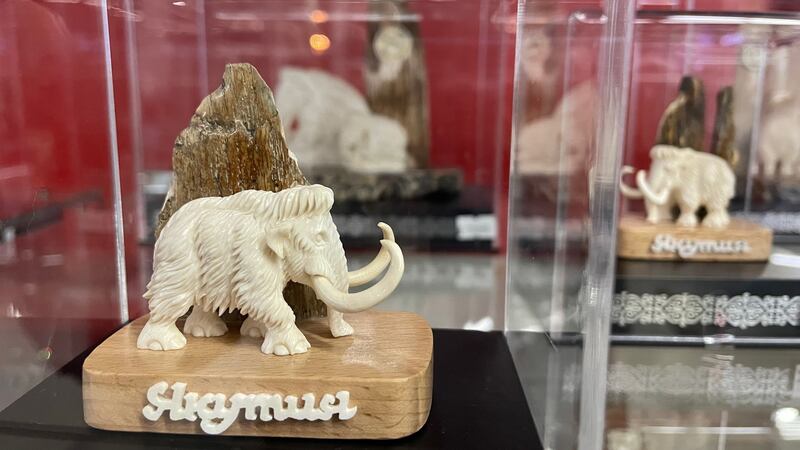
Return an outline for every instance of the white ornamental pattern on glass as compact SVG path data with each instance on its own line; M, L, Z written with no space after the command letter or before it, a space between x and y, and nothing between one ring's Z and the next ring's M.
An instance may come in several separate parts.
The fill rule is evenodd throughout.
M330 421L336 414L340 420L347 420L355 416L358 408L349 406L350 395L348 391L340 391L335 394L324 394L317 405L314 393L303 394L300 398L296 396L264 393L254 394L235 393L228 398L224 393L208 393L201 395L195 392L186 392L187 383L177 382L169 386L168 382L162 381L152 385L147 392L148 404L142 410L143 417L151 421L157 421L166 412L171 421L185 420L193 422L199 418L201 430L209 434L220 434L229 428L244 410L244 419L251 421L259 420L265 422L274 420L281 421L288 419L315 421ZM164 396L169 388L173 391L170 397ZM302 408L298 407L298 401L302 399Z
M637 294L624 291L615 295L612 307L612 323L621 326L636 324L676 325L682 327L697 325L733 326L743 330L754 326L797 326L800 322L800 296L758 296L747 293L730 297L726 295L698 295L686 293L670 295L666 294Z
M736 405L766 405L771 406L797 401L800 397L799 364L794 369L779 367L746 366L728 361L714 361L707 365L692 366L680 363L647 365L643 364L634 365L618 362L610 364L608 378L608 393L612 398L618 396L657 397L662 400L670 398L675 398L683 403L687 401L705 404L709 402Z

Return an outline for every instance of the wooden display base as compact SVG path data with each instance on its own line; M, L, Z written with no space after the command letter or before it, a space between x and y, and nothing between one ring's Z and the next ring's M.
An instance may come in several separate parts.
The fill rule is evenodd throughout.
M619 223L617 253L620 258L654 260L732 261L766 261L771 253L772 241L772 231L768 228L742 220L732 219L730 225L724 229L717 229L702 227L682 227L672 223L651 224L643 218L635 217L622 217Z
M92 427L111 430L195 434L203 434L201 415L195 420L171 420L167 410L155 422L144 418L143 408L150 403L147 394L152 386L163 381L171 386L177 382L186 383L186 392L224 394L226 407L233 408L232 397L235 393L280 395L285 408L288 396L297 396L297 408L304 409L303 394L312 393L320 410L323 395L349 391L348 407L357 409L351 418L342 421L335 413L331 419L313 421L292 419L263 421L261 417L247 418L244 407L223 434L317 438L374 439L400 438L418 431L427 420L432 400L432 332L425 320L413 313L370 311L345 317L355 330L353 336L332 338L325 319L312 319L297 324L312 346L308 353L291 356L265 355L259 350L263 339L240 336L237 324L229 324L229 332L222 337L202 338L187 336L188 343L183 349L165 352L136 349L136 339L147 318L143 317L123 327L94 350L83 365L83 396L85 421ZM171 398L174 390L170 389L162 397ZM219 405L206 403L209 409Z

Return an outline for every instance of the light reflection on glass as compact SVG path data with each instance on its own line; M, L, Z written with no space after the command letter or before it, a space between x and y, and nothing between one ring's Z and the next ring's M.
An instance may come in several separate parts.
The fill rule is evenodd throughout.
M309 19L312 23L319 24L324 23L328 21L329 17L326 11L318 9L315 9L309 13Z
M314 53L321 54L325 52L330 48L331 44L329 37L324 34L314 34L309 37L309 44L312 49Z

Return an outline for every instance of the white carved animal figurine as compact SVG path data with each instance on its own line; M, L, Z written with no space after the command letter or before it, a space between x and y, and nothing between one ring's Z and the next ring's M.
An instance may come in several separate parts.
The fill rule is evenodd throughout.
M517 163L520 172L524 174L547 174L570 173L586 161L591 145L594 126L594 108L597 98L597 90L593 83L587 81L575 86L566 93L552 114L533 121L522 126L517 139Z
M296 156L302 167L342 167L359 172L400 172L408 168L407 133L400 123L393 119L372 113L362 95L344 80L322 71L287 67L280 70L278 86L275 95L276 103L284 128L288 146ZM386 161L386 164L374 164L369 161Z
M339 147L341 154L341 162L344 163L344 167L355 168L362 172L375 173L399 173L404 171L409 167L408 154L404 151L387 151L387 149L398 148L406 149L408 139L404 128L396 121L383 116L375 115L361 115L353 114L345 124L339 136Z
M727 210L729 202L734 195L735 177L728 163L720 157L711 153L699 152L689 148L679 148L668 145L656 145L650 151L651 163L649 174L641 169L636 176L637 188L628 187L620 179L620 187L623 195L629 198L644 198L648 222L657 223L672 220L672 209L676 204L681 211L677 222L679 226L692 227L698 225L697 210L703 205L706 209L707 213L702 223L704 227L723 228L729 224L730 220ZM624 166L622 175L633 173L634 169L629 166Z
M781 177L787 178L800 174L800 125L800 111L797 105L792 104L773 111L767 116L760 139L759 156L764 177L768 179L774 179L779 170Z
M403 256L389 225L379 224L383 232L382 249L372 262L360 270L348 272L344 251L330 213L334 193L324 185L296 186L279 192L247 190L230 196L201 198L185 204L173 215L162 231L155 245L154 270L145 296L149 301L150 316L138 338L137 345L139 349L170 350L184 348L186 339L174 322L194 306L184 325L184 333L199 337L222 336L228 329L220 317L223 312L237 310L248 316L241 327L241 334L265 338L261 350L266 354L286 355L306 352L311 346L295 324L294 313L283 298L282 291L289 280L310 286L328 307L328 323L334 338L352 334L352 327L344 321L342 313L363 311L382 301L397 287L404 270ZM374 286L357 293L349 293L348 288L368 283L388 267L387 273Z

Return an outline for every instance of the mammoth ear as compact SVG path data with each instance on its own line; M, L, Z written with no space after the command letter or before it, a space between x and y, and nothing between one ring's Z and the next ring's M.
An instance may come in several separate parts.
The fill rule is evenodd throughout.
M267 248L275 254L279 259L283 259L285 255L285 250L289 237L289 230L287 226L283 225L279 225L272 228L266 232L265 240Z

